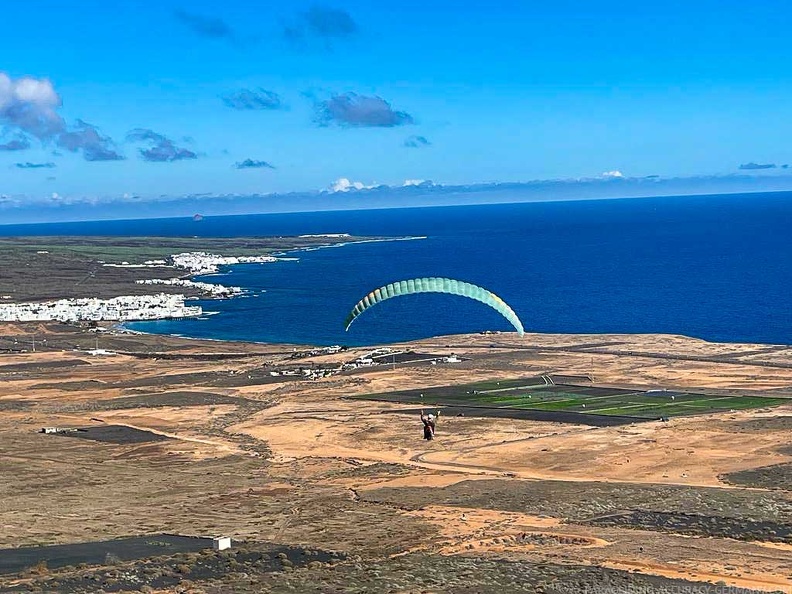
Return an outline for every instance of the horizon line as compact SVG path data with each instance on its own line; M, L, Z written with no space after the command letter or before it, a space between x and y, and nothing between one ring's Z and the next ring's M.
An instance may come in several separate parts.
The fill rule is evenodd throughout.
M179 221L191 218L199 214L202 220L194 222L199 225L203 220L210 219L256 216L267 216L351 212L363 211L462 208L494 206L542 204L568 202L630 201L635 200L699 198L727 196L731 197L761 194L792 194L791 190L768 190L721 192L710 192L658 195L615 196L611 197L551 198L539 200L517 200L497 202L458 204L425 204L401 206L384 206L376 205L366 206L268 212L255 212L206 215L197 213L174 216L146 216L135 218L120 217L116 218L80 219L61 221L27 222L0 224L0 237L4 228L19 227L103 223L110 222L167 221ZM149 237L169 237L152 235ZM205 199L217 198L216 195Z

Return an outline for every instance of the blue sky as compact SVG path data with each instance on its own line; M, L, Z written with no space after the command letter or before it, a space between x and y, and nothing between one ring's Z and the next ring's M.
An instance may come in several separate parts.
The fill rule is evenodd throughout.
M792 159L792 46L788 43L792 6L779 0L748 4L731 0L706 0L641 3L612 0L571 1L470 0L282 2L252 0L135 2L128 0L30 0L4 5L0 53L0 189L7 201L143 196L152 200L160 195L281 193L324 189L340 178L370 184L402 185L409 178L447 184L595 177L614 170L627 177L727 175L750 172L761 190L767 178L786 175L782 166Z

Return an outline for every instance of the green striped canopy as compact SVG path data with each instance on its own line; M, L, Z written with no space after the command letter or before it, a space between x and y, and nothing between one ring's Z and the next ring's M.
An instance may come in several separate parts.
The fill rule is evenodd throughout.
M524 328L516 313L499 297L493 293L481 287L466 282L445 278L430 277L407 280L390 283L371 292L358 302L348 316L345 323L346 331L357 317L371 307L387 299L406 295L422 293L439 293L462 296L482 302L495 310L510 322L521 336L524 334Z

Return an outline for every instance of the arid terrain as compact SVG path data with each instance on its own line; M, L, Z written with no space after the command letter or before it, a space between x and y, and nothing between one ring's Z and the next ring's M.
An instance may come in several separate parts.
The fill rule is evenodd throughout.
M465 335L436 338L409 344L410 349L463 356L463 363L379 365L318 379L271 375L270 371L349 362L369 351L363 348L294 360L294 346L207 342L126 334L101 335L101 346L117 354L91 355L96 333L59 325L0 325L0 346L25 344L36 334L38 351L0 353L0 549L83 543L144 535L154 547L161 535L206 537L231 536L235 544L229 551L193 550L170 552L164 541L158 554L136 560L103 553L103 561L2 568L14 555L0 550L0 592L418 592L792 592L792 347L720 344L674 336ZM788 405L606 427L476 416L440 416L435 441L423 441L415 405L349 399L354 395L547 374L588 377L597 386L657 388L790 398ZM40 433L43 427L86 430L56 434Z

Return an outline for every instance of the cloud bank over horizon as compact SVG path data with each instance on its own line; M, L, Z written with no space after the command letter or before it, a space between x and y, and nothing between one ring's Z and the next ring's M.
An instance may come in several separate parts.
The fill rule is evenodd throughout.
M101 218L110 219L191 216L196 212L214 216L246 214L436 206L454 206L486 204L700 195L727 193L755 193L757 177L748 173L722 176L700 176L673 178L654 176L634 178L626 177L538 180L523 182L446 185L420 179L409 179L394 185L367 183L340 178L322 190L301 192L248 194L208 194L144 196L129 193L101 197L63 195L57 192L49 192L36 197L0 194L0 207L5 223L15 223L57 220L96 220L95 206L103 205ZM792 175L769 177L762 176L766 192L789 192L792 201Z

